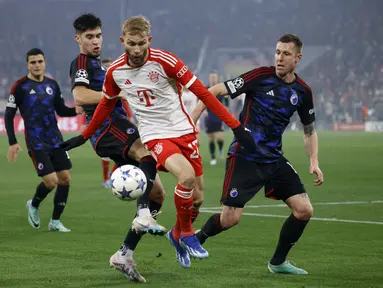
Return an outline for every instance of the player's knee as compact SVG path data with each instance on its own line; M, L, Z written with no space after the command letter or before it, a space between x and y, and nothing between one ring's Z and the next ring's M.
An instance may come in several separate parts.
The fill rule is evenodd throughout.
M313 215L313 208L311 204L312 203L306 203L303 205L301 205L293 210L293 214L297 219L302 220L309 220Z
M184 170L179 177L178 181L181 186L187 188L193 189L194 188L196 183L196 179L195 174L193 170L187 171L189 170Z
M227 210L224 209L221 215L221 226L226 229L228 229L236 225L240 222L241 214L242 214L240 210L238 209L231 208Z
M68 186L70 185L71 177L69 172L67 173L63 173L65 174L60 175L60 177L58 177L58 185Z
M56 174L51 174L53 175L46 176L43 178L43 182L44 184L47 188L52 190L55 189L58 183L58 178Z

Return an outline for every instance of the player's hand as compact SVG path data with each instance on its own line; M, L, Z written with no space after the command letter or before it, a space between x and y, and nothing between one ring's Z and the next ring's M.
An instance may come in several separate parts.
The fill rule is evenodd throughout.
M254 153L256 150L256 145L250 130L246 128L241 124L241 125L236 128L235 128L232 130L235 136L239 143L246 151L250 153Z
M23 151L20 145L16 143L16 144L10 146L8 152L7 158L9 163L16 162L17 158L17 155L19 151Z
M314 186L318 186L322 184L323 184L324 180L323 174L321 170L317 161L310 161L310 166L309 170L310 174L314 174L317 175L317 179L312 181L314 182Z
M76 114L79 115L84 113L83 109L82 108L82 107L76 105L75 108Z
M79 146L83 145L87 140L88 139L85 139L83 135L80 134L80 135L73 137L59 144L59 147L65 150L66 151L68 151Z

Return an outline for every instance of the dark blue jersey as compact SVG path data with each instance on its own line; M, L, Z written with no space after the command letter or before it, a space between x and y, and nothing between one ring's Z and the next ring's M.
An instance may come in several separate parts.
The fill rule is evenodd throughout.
M209 109L207 109L207 114L206 121L211 122L215 122L219 123L223 121L218 117ZM228 107L229 105L229 98L226 96L218 96L217 98L224 106Z
M70 74L72 85L72 90L77 86L84 86L92 90L97 91L101 93L106 73L106 67L102 65L100 59L82 54L80 54L76 59L72 61L70 69ZM123 107L121 100L119 100L116 104L115 108L111 114L111 118L120 117L126 118L126 113ZM87 123L89 123L97 106L96 104L94 105L83 105L82 107L86 115ZM109 123L107 119L108 123L104 123L103 127Z
M279 159L282 155L282 135L289 123L292 115L297 111L301 120L304 125L308 125L315 121L315 115L312 92L309 86L300 78L296 74L296 80L291 83L287 83L281 80L275 73L275 67L260 67L246 73L234 79L225 82L225 85L232 99L246 92L245 104L240 115L240 122L250 130L257 145L257 150L255 154L250 154L238 145L236 140L233 141L229 149L229 155L241 154L249 160L265 163L273 162Z
M84 86L92 90L96 91L101 92L102 90L107 68L101 64L100 59L82 54L80 54L76 59L72 61L70 69L70 74L72 85L72 90L77 86ZM92 145L95 146L97 142L97 140L105 131L113 121L119 118L127 119L126 113L123 107L121 100L118 100L111 114L99 129L95 133L91 138ZM97 105L83 105L82 107L86 115L86 123L88 124L92 118L92 117L97 106Z
M62 98L60 88L55 80L45 77L42 82L37 82L26 77L17 81L12 87L6 110L6 125L10 146L17 143L14 132L13 119L18 108L24 121L26 142L28 150L38 150L58 148L59 143L64 142L58 127L55 112L60 116L66 117L71 116L76 116L75 108L66 107Z

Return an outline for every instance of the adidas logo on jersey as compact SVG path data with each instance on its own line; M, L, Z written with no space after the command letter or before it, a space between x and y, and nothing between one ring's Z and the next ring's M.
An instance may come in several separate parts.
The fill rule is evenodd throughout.
M266 94L272 96L274 96L274 94L273 90L268 91Z
M29 94L36 94L35 90L33 89L32 89Z
M130 80L128 78L125 82L125 85L129 85L132 84Z

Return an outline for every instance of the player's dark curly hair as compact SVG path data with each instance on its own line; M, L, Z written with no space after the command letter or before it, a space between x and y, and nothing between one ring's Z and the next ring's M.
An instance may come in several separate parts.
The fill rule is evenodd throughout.
M73 26L77 34L78 33L82 33L88 30L90 30L98 28L102 28L102 24L101 19L95 16L94 14L90 13L80 15L73 23Z
M42 50L38 48L33 48L29 50L26 55L26 62L28 62L30 56L42 55L45 59L45 56Z
M297 35L293 34L284 34L278 41L278 42L287 43L293 42L294 43L296 47L298 52L302 52L303 44L299 37Z

